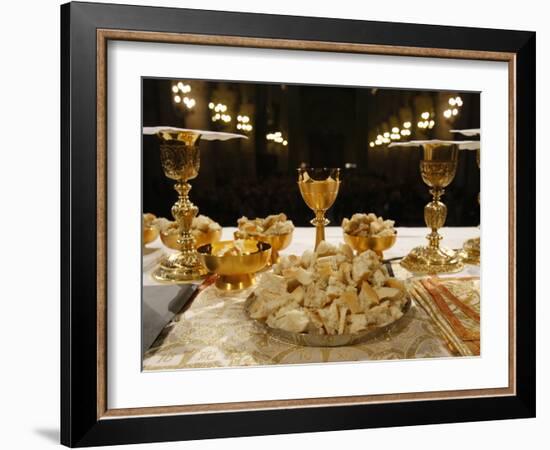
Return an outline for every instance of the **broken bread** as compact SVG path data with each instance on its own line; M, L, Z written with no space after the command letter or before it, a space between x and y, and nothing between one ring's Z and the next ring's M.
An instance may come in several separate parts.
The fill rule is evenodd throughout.
M248 308L250 317L263 322L269 327L296 333L324 335L346 335L359 333L371 327L379 327L395 321L403 315L403 309L407 302L404 284L400 281L390 277L377 254L370 249L356 256L347 244L335 246L322 241L315 252L307 251L301 256L282 256L279 262L273 266L273 271L264 274L260 280Z

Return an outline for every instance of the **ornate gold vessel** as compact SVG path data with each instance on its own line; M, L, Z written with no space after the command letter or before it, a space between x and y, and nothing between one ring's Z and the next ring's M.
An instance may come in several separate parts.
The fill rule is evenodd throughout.
M221 256L218 255L224 250L222 249L233 246L233 241L222 241L202 246L198 248L198 252L202 261L209 271L219 275L216 281L216 288L227 291L245 289L255 283L255 273L264 268L270 259L271 255L271 246L267 243L258 241L251 239L247 239L243 241L247 253L238 255L225 254Z
M251 239L259 241L266 242L271 245L271 257L268 262L267 266L277 263L280 259L279 252L285 249L289 246L292 241L293 236L293 232L277 235L268 235L266 234L252 235L248 233L237 230L234 234L235 239Z
M161 161L165 175L176 182L174 187L178 194L178 199L171 209L172 214L178 225L178 232L177 245L179 252L171 255L162 260L158 269L152 274L157 281L178 283L203 278L207 272L198 257L195 247L195 239L190 232L192 220L198 213L198 208L189 200L189 192L192 186L187 182L198 175L200 166L200 155L199 144L200 134L192 131L160 130L157 135L161 141L160 146Z
M315 217L310 223L316 227L316 234L315 249L318 247L319 243L325 239L325 226L329 224L329 220L325 218L325 213L334 203L338 194L340 182L340 168L298 168L298 183L302 197L309 208L314 211Z
M463 246L462 250L460 254L463 261L468 264L479 265L480 263L480 237L477 237L466 240ZM480 167L480 151L479 147L476 151L476 160L479 169ZM480 197L478 192L478 205L480 202Z
M416 247L401 261L401 265L409 271L417 273L428 273L432 274L461 271L463 266L458 254L454 251L440 246L441 236L437 231L444 225L447 214L447 207L441 200L447 186L451 183L455 176L458 162L458 145L439 142L435 143L423 142L423 158L420 163L420 172L424 183L430 187L430 192L434 199L424 207L424 217L426 225L432 230L427 236L428 245Z
M395 234L388 236L356 236L343 232L344 240L351 248L359 253L369 250L375 251L380 258L383 258L383 252L389 249L395 244L397 237L397 231Z

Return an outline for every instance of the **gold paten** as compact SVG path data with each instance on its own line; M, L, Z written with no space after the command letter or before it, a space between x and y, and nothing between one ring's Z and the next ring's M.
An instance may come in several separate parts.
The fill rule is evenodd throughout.
M195 240L190 231L193 218L198 214L198 208L189 200L189 192L192 186L187 182L198 175L200 166L200 153L199 144L200 134L191 131L179 132L162 130L157 135L161 141L160 146L161 163L166 177L176 181L174 188L178 193L178 199L172 207L171 212L178 226L177 243L176 241L178 253L170 255L162 260L158 269L152 275L157 281L179 283L203 278L207 272L198 257L195 247Z
M226 254L222 256L217 256L222 250L233 245L233 241L222 241L202 246L197 250L202 262L208 271L220 275L216 281L216 287L222 290L230 291L244 289L255 283L255 273L264 268L269 261L271 256L271 247L268 243L258 241L251 239L246 239L243 243L246 253L239 255Z
M316 235L315 248L316 250L320 242L325 240L325 227L331 222L325 216L326 211L332 206L336 199L339 190L340 180L340 168L298 168L298 183L302 197L309 208L314 211L315 217L310 223L316 227Z
M379 257L383 259L383 251L387 250L395 244L397 237L397 231L393 235L385 236L361 236L351 235L344 232L343 234L345 243L347 243L351 248L359 253L369 250L376 252Z
M424 183L430 187L430 192L433 197L432 201L425 206L424 211L425 224L432 230L427 236L428 245L414 248L400 263L405 269L415 273L426 273L431 274L455 272L463 270L463 265L458 254L454 251L440 246L441 236L437 231L444 225L447 214L447 206L440 200L446 188L453 180L455 176L458 162L458 148L456 144L423 143L423 158L420 163L420 171Z
M354 334L344 334L336 335L309 333L298 333L271 327L264 322L250 317L250 307L256 298L254 293L251 293L244 304L244 308L248 316L260 329L264 330L273 337L283 342L292 344L297 346L314 347L339 347L357 345L384 335L387 337L391 336L391 331L394 326L407 321L405 317L411 309L411 301L409 297L402 308L403 315L399 318L391 321L381 326L370 324L366 329Z

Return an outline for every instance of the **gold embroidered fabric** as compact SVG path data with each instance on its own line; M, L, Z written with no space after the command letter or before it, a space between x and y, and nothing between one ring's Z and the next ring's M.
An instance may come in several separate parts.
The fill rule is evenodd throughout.
M189 308L178 314L164 330L144 356L143 370L165 370L193 368L247 366L281 364L297 364L348 361L428 358L453 356L432 320L424 310L414 303L406 316L387 333L364 343L352 346L332 348L318 348L297 346L276 340L265 330L258 326L245 315L243 304L253 288L235 293L223 293L210 286L198 295Z
M449 344L452 351L463 356L480 356L480 283L478 277L458 278L427 278L411 280L408 288L409 292L415 300L416 304L421 306L431 318L438 328L441 334Z

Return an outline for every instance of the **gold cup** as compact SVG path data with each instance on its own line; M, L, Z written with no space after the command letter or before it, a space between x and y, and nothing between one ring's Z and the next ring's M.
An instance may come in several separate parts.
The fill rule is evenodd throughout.
M271 257L266 266L270 266L277 263L280 258L279 252L287 248L290 244L292 240L293 236L293 232L277 235L271 235L261 234L253 235L237 230L234 234L235 239L251 239L259 241L266 242L271 245L272 250L271 253Z
M359 253L369 250L375 251L382 260L383 256L383 252L390 248L395 244L397 237L397 231L393 235L385 236L356 236L343 232L344 240L351 248Z
M444 225L447 214L447 207L441 200L446 187L452 182L455 176L458 162L458 146L454 144L430 143L423 143L423 158L420 163L420 172L424 183L430 187L430 192L433 197L432 201L425 206L424 211L425 223L432 231L427 235L428 245L416 247L401 261L401 265L406 269L412 272L433 274L454 272L462 270L463 265L457 253L449 249L440 246L441 236L437 231Z
M315 217L310 223L316 227L316 233L315 250L321 241L325 240L325 226L329 224L329 220L325 218L325 213L334 203L338 194L340 182L340 168L298 168L298 183L302 197L309 208L314 211Z
M143 230L143 245L146 245L156 240L159 235L159 230L155 227L150 226L152 227L145 227Z
M175 181L175 189L178 193L178 199L172 207L171 212L178 226L177 248L180 252L170 255L162 260L158 269L152 275L158 281L165 282L180 283L204 277L207 272L198 257L195 247L195 240L190 231L193 218L198 214L198 209L189 199L189 192L192 186L187 182L198 175L200 166L200 153L199 144L200 134L190 131L177 131L161 130L157 135L160 140L160 151L161 161L165 175Z
M270 259L271 255L271 246L267 243L249 239L244 240L244 241L244 247L247 252L241 255L229 255L217 256L221 251L229 246L233 246L233 241L222 241L202 246L198 248L198 253L205 267L211 272L219 275L216 281L216 287L221 290L230 291L244 289L255 284L255 273L264 268Z
M463 262L468 264L479 265L480 263L480 237L477 237L466 240L463 246L462 250L460 254ZM479 147L476 151L476 160L479 169L480 167L480 151ZM480 197L478 192L478 205L480 202Z

